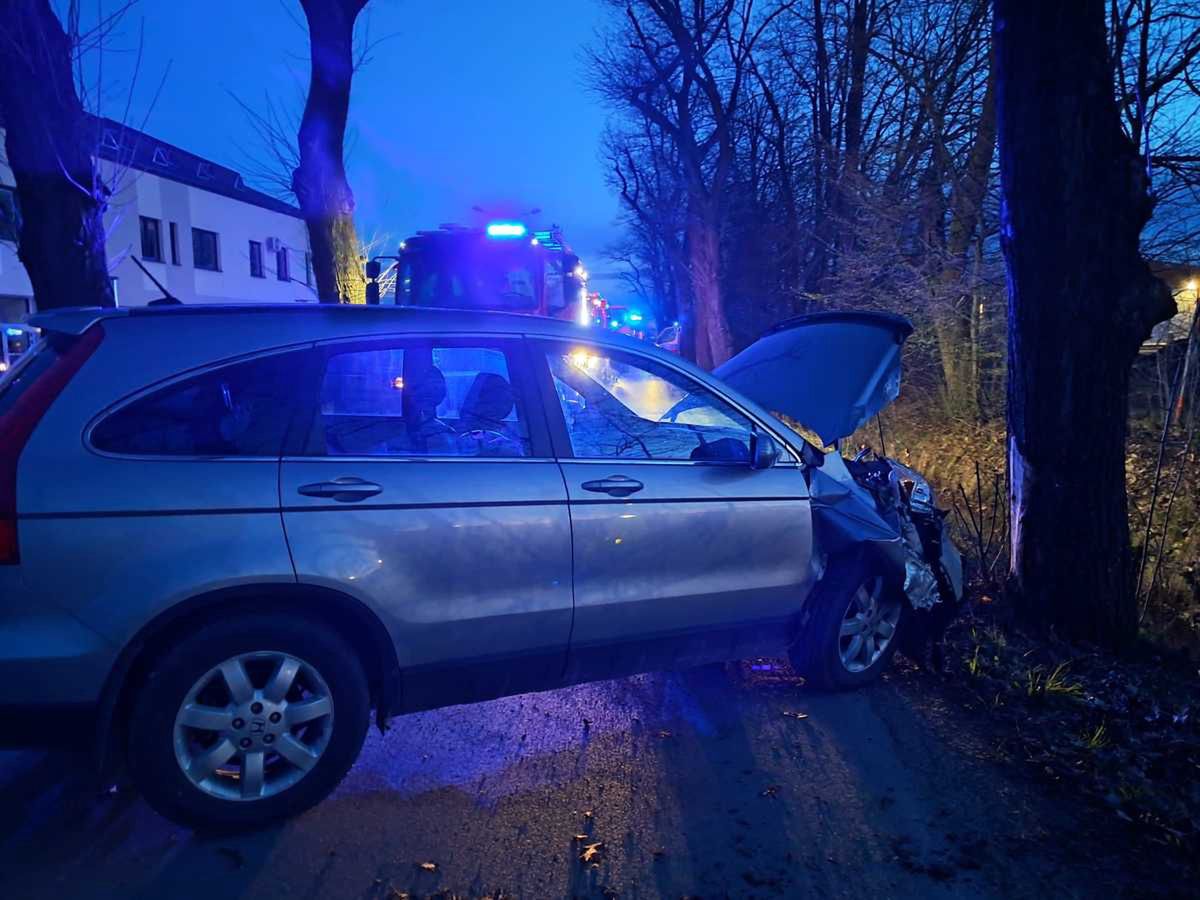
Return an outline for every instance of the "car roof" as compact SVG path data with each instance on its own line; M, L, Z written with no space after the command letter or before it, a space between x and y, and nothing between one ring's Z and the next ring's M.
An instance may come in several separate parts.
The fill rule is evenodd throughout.
M349 322L371 328L396 326L451 330L478 329L501 332L527 333L532 329L540 332L578 336L585 330L571 322L549 317L510 312L380 305L301 303L249 303L189 304L176 303L138 307L66 307L38 313L30 318L30 324L43 330L67 334L81 334L94 323L119 319L195 319L229 318L233 320L262 315L280 316L296 320L298 327L320 329L320 321L344 323Z
M127 357L121 366L106 373L105 384L116 397L174 373L270 349L406 333L492 334L579 341L620 349L655 358L710 385L714 382L765 421L773 421L771 413L686 359L638 339L604 329L548 317L506 312L354 304L282 303L189 304L172 303L158 306L113 308L83 307L54 309L31 317L30 323L44 331L78 336L97 322L110 327L117 339L115 352L138 357L136 365ZM789 435L786 426L779 425L777 435Z
M176 325L190 337L217 336L225 327L241 333L249 343L257 340L251 334L270 335L275 343L286 344L395 333L399 331L461 332L524 335L572 340L584 340L656 355L665 353L647 342L591 326L582 326L568 320L511 312L383 305L302 303L257 303L193 304L173 303L140 307L72 307L49 310L30 317L30 324L46 332L78 336L98 322L136 330L140 324L156 336L175 332Z

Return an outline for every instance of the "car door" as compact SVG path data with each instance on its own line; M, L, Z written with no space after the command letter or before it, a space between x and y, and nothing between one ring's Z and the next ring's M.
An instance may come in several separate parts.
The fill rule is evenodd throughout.
M292 451L282 461L281 486L284 523L299 579L358 595L379 614L392 633L403 672L403 707L415 709L541 687L561 676L572 618L570 526L563 482L549 446L544 419L532 390L522 341L488 337L408 336L318 345L312 381L316 401Z
M797 610L810 584L811 523L807 489L802 471L790 454L768 469L750 466L751 437L760 427L740 408L682 369L657 358L596 344L538 341L534 353L569 497L574 546L575 617L569 666L572 678L581 679L777 651L785 645L787 619Z

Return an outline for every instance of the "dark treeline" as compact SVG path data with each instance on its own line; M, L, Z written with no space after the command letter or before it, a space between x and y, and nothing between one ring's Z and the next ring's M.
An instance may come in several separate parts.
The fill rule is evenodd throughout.
M906 376L911 390L955 418L974 421L1001 416L1004 402L1005 296L997 195L995 81L991 62L991 4L985 0L613 0L614 24L591 47L592 86L614 112L604 149L612 184L623 201L623 228L611 254L629 264L636 290L656 305L660 320L683 322L685 351L705 366L718 363L782 317L824 308L882 308L904 313L919 325ZM1123 127L1147 160L1157 205L1142 248L1152 258L1179 261L1197 256L1200 112L1193 64L1200 49L1200 18L1187 0L1127 0L1111 4L1107 40Z

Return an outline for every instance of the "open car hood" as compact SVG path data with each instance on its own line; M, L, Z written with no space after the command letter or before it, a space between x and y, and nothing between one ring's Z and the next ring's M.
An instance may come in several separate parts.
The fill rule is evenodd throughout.
M714 370L713 374L766 409L785 414L815 432L827 445L848 436L899 395L901 348L914 327L902 316L881 312L849 311L812 313L777 324L753 344Z

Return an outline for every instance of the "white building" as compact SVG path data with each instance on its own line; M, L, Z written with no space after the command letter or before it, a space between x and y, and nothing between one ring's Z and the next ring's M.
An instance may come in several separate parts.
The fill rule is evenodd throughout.
M237 172L110 120L96 118L97 152L103 176L115 187L107 218L107 254L118 305L144 305L164 294L138 267L132 257L136 257L167 290L184 303L244 301L311 301L315 298L306 227L297 208L246 186ZM0 152L0 321L20 321L37 308L29 280L16 254L17 209L13 176ZM0 127L0 150L4 132Z

